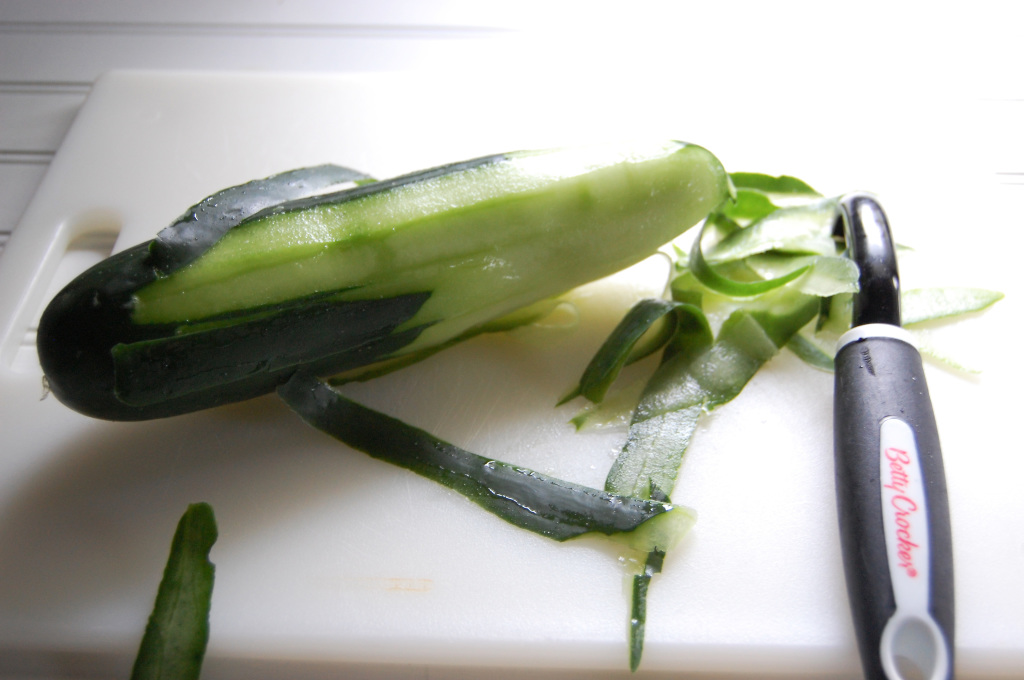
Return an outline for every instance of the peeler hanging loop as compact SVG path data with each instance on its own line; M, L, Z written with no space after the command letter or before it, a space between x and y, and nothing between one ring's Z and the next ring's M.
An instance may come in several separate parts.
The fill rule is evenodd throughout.
M834 235L844 237L848 250L848 255L857 265L860 271L859 291L853 298L853 327L871 323L880 323L901 326L900 286L895 247L886 216L878 202L872 195L865 193L851 193L840 199L840 214L836 221Z

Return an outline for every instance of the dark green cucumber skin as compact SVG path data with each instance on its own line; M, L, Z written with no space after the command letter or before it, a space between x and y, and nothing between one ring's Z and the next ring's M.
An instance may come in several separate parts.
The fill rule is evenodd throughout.
M491 512L516 525L555 540L563 541L590 532L612 534L634 530L646 521L673 508L665 503L620 496L546 476L531 470L477 455L437 438L425 431L349 400L309 373L300 370L278 388L278 395L310 425L354 448L376 458L407 469L456 491Z
M267 314L236 321L229 314L220 327L113 347L115 391L120 400L136 406L157 406L178 394L200 394L215 386L244 384L263 393L270 390L299 366L320 374L334 374L367 365L404 347L417 338L426 326L416 326L400 331L396 327L409 320L429 297L429 293L414 293L382 299L337 302L329 293L308 296L270 307Z
M116 254L92 267L57 294L44 311L37 332L37 352L50 392L70 408L94 417L115 420L138 420L147 418L146 411L129 407L117 399L114 392L114 368L111 348L119 342L160 337L173 332L173 328L155 325L140 327L131 322L132 297L135 291L156 279L158 273L148 264L150 243L145 243ZM167 413L186 410L186 405L166 404Z
M277 316L278 323L254 332L246 324L225 326L208 332L176 336L174 325L136 325L131 319L133 293L156 278L147 243L116 254L83 274L54 298L40 320L37 344L39 358L51 392L65 405L93 418L130 421L166 417L252 398L270 392L291 376L298 364L327 375L366 364L413 341L421 328L392 335L394 328L414 314L426 299L427 294L401 296L387 300L339 305L299 305L295 314L288 310ZM220 371L210 386L175 385L184 365L189 367L189 375L210 375ZM141 349L115 372L114 347L142 342ZM154 355L144 352L150 342L160 350ZM308 338L321 339L311 344Z

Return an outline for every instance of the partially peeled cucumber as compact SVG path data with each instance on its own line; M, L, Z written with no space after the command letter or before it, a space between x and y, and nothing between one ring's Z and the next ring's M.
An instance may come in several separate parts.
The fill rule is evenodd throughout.
M136 420L165 417L255 397L275 390L299 370L321 376L360 371L446 346L519 309L633 265L705 217L729 195L729 180L718 159L700 146L669 142L629 148L592 147L490 156L373 183L360 173L330 165L298 170L224 190L200 202L151 241L117 254L82 274L58 294L43 313L38 332L38 354L51 392L66 405L87 415L110 420Z

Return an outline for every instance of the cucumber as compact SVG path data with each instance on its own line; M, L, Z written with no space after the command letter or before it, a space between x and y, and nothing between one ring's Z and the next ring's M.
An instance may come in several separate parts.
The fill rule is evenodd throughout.
M100 419L133 420L166 417L254 397L273 391L301 368L314 375L354 374L387 361L423 355L470 335L509 313L634 264L697 222L729 195L729 181L719 161L702 147L676 142L622 149L601 147L501 154L440 167L388 180L327 192L338 183L366 177L335 165L294 171L228 189L200 202L153 240L117 254L82 274L56 296L41 316L37 343L40 362L52 393L70 408Z

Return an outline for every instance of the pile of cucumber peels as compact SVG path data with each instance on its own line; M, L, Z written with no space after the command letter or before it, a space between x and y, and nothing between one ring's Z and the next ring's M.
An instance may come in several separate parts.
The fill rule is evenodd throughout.
M641 300L633 307L597 353L569 398L582 396L592 404L572 420L579 427L617 420L624 403L621 399L611 408L602 409L607 391L624 365L660 349L662 359L637 396L630 394L627 440L607 476L605 490L626 496L669 502L682 460L702 416L736 397L760 368L785 347L815 369L832 370L832 346L850 324L851 296L857 290L858 268L841 254L845 245L834 236L839 200L824 197L796 178L734 172L735 197L710 214L687 252L676 246L668 299ZM902 301L905 323L912 330L914 325L982 310L1002 298L1002 294L974 287L905 290ZM648 586L665 561L665 551L656 548L635 563L630 624L630 668L638 669L643 648Z
M671 550L694 522L694 513L670 500L683 457L703 414L735 398L760 368L785 347L819 370L831 368L831 340L849 325L848 296L857 289L857 271L833 233L838 205L795 178L742 173L726 175L712 155L696 146L672 143L643 154L625 154L602 166L588 157L572 174L533 176L525 199L537 201L536 211L505 187L525 180L513 154L457 164L377 184L344 168L297 171L226 190L197 205L157 239L90 270L57 297L40 326L40 357L56 396L89 415L115 419L160 417L274 391L306 421L349 446L443 484L516 526L559 541L598 532L618 541L634 569L629 631L631 669L640 666L649 586ZM663 298L638 301L609 337L563 402L581 398L589 404L572 420L578 429L620 417L626 403L629 434L601 489L593 489L474 454L341 395L334 386L390 372L481 332L504 330L535 321L551 295L627 266L704 217L700 232L686 250L674 246L672 275ZM480 194L425 227L415 214L399 226L412 232L406 243L422 246L416 230L454 228L449 238L464 238L466 215L483 210L516 215L501 226L527 229L516 238L548 239L547 230L528 231L531 215L569 214L567 232L553 242L509 243L506 232L468 252L438 252L389 279L389 272L325 284L314 271L309 286L276 298L236 300L228 277L201 266L209 252L236 275L265 253L247 250L249 241L270 243L289 220L314 214L322 226L347 211L368 222L382 199L431 203L431 191L449 203ZM212 567L206 557L217 533L209 506L191 506L181 523L133 678L198 677L207 636ZM607 261L581 268L574 278L515 287L510 266L528 267L541 251L567 252L596 237L585 229L596 213L615 212L598 227L614 230L616 219L628 224L605 248ZM918 323L981 310L1002 296L976 289L909 291L904 298L906 320ZM385 239L361 223L259 264L269 271L303 257L308 272L325 251L342 263L349 251L359 249L363 258L381 254L373 239ZM68 328L81 325L98 299L106 305L92 323L99 328L76 346L92 362L84 380L66 368ZM661 360L639 392L610 397L623 366L656 352ZM454 289L494 282L501 304L462 308ZM659 220L668 225L642 238L625 260L618 256L621 242ZM456 258L463 273L455 284L432 280ZM183 295L210 307L209 314L174 308ZM355 188L315 193L348 179L359 181ZM689 214L677 224L668 213L684 203ZM665 200L646 202L656 192L638 181L653 182ZM597 200L612 194L621 207ZM498 270L496 279L472 268Z

